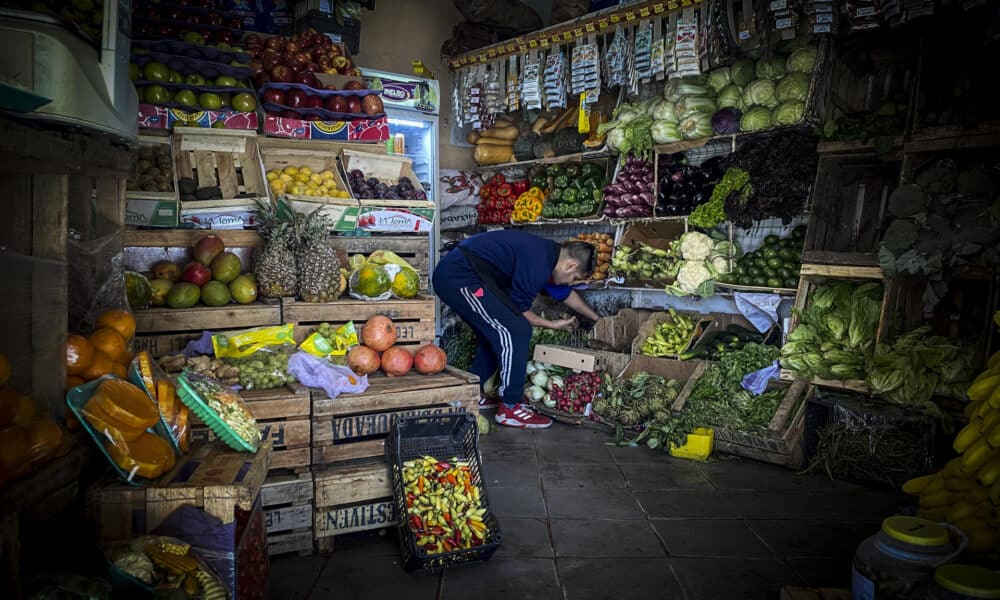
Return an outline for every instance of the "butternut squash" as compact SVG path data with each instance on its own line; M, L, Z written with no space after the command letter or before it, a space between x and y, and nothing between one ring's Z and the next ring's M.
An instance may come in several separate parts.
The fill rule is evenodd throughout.
M502 139L498 138L480 137L475 144L480 145L492 145L513 146L515 140Z
M466 141L470 144L476 144L480 137L480 134L474 131L470 131L467 135Z
M511 142L517 138L520 134L519 130L513 126L507 126L505 127L494 127L480 132L480 139L485 138L510 140Z
M512 146L489 144L478 144L475 149L473 158L478 165L496 165L511 162L513 155Z

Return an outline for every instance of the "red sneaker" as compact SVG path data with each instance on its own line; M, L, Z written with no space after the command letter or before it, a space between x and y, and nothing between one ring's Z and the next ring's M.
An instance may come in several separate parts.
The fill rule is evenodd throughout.
M480 411L487 410L496 410L500 402L499 397L495 396L481 396L479 402L479 407Z
M538 414L527 405L520 403L512 407L508 407L504 404L499 405L495 417L495 421L501 425L518 428L539 429L549 428L552 424L552 420L545 416Z

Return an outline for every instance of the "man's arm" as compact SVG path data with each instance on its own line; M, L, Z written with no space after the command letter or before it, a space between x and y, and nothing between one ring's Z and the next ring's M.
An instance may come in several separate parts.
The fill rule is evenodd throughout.
M575 318L564 319L557 321L553 321L542 318L532 311L529 310L522 313L526 320L534 327L541 327L551 329L562 329L571 330L575 328Z
M567 297L563 302L574 311L592 321L597 321L600 317L596 312L592 310L583 298L574 290Z

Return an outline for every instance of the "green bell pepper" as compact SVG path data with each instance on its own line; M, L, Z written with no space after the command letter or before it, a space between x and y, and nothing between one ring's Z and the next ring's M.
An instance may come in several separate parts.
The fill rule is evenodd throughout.
M584 163L581 168L583 176L587 178L591 178L595 176L599 176L603 178L605 173L605 168L601 165L594 163Z
M578 191L572 188L566 188L562 193L562 201L570 204L575 203L578 199Z
M580 176L581 172L581 165L573 163L566 165L565 174L570 177L573 178Z
M557 177L563 175L564 171L563 167L557 164L555 165L550 165L547 169L547 175L551 177Z
M554 178L553 182L554 188L560 189L567 188L569 184L569 178L565 175L559 175Z
M550 202L558 204L562 201L563 190L557 188L552 190L546 198L546 202Z
M541 189L546 189L549 184L547 175L543 174L536 175L531 178L530 183L531 187L537 187Z

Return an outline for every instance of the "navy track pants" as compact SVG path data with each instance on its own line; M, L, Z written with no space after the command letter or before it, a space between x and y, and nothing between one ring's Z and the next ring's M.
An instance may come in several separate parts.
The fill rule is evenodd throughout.
M476 333L480 346L469 370L480 378L481 386L498 370L501 382L499 391L504 405L511 406L522 401L532 327L522 314L517 314L502 300L488 290L459 251L455 250L448 253L439 263L432 276L433 287L436 295L470 325Z

